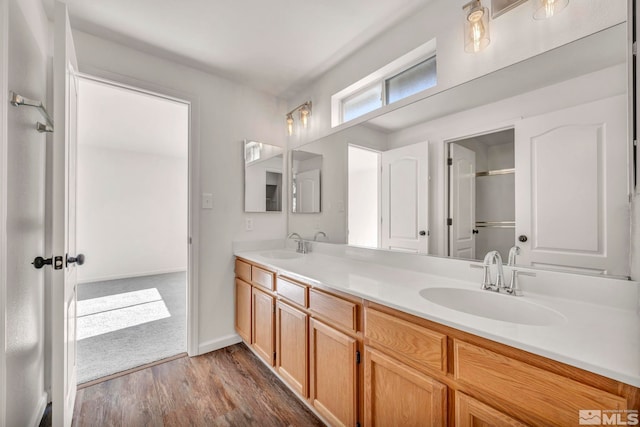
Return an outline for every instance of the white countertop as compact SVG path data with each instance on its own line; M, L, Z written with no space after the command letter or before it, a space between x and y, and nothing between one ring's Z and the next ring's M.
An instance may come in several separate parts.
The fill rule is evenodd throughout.
M499 298L518 298L553 309L565 317L566 321L550 326L533 326L494 320L461 312L430 302L419 295L420 290L433 287L446 287L478 290L482 272L477 271L478 282L466 281L378 263L314 252L294 259L276 259L268 256L268 251L235 251L237 255L309 284L319 284L454 328L561 362L635 386L640 388L640 317L636 310L625 307L618 307L540 294L526 293L521 297L495 295Z

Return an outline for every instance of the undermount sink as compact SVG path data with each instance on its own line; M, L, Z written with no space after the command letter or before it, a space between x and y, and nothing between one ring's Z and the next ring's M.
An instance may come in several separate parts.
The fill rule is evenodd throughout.
M271 250L273 251L263 252L260 255L266 258L277 259L283 260L284 259L293 259L302 257L302 254L295 252L283 250Z
M560 324L566 321L565 317L556 311L540 305L524 300L519 297L495 293L490 291L453 288L427 288L419 292L421 297L433 303L458 311L477 316L506 322L536 326L548 326Z

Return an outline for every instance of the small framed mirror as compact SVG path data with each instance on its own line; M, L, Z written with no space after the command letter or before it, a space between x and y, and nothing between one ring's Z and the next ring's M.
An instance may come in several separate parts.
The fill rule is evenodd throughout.
M323 156L320 154L298 150L292 150L291 158L292 178L292 213L321 213L321 176Z
M277 146L254 141L245 140L243 145L244 149L244 160L245 184L244 188L245 200L245 212L282 212L283 196L283 149Z

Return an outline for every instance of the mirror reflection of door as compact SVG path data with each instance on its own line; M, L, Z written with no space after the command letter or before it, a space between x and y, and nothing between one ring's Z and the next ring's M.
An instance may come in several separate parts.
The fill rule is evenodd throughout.
M482 259L488 251L498 250L506 262L509 250L515 243L515 204L514 129L500 131L471 137L449 143L449 214L448 218L449 238L449 256L469 259Z
M576 271L624 276L629 276L628 250L630 222L628 204L629 180L627 134L627 96L621 95L525 119L516 125L517 197L516 223L518 236L527 236L527 241L516 243L522 248L518 263L544 267L569 269Z
M381 206L382 218L381 248L386 249L407 252L428 253L428 183L429 179L428 168L428 143L424 142L382 152Z
M321 213L322 169L323 158L322 154L297 150L293 150L291 155L292 175L292 213Z

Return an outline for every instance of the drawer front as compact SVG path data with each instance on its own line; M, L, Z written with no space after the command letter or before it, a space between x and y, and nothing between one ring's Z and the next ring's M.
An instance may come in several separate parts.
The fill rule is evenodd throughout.
M269 290L274 290L274 273L255 266L251 266L251 271L252 283L263 287Z
M621 410L626 409L626 400L623 398L505 356L455 339L454 343L455 379L494 397L496 402L508 402L508 407L516 411L518 417L530 424L536 424L565 426L578 424L579 410L592 409Z
M241 260L237 259L235 261L235 275L249 284L251 281L251 265Z
M289 301L299 305L306 308L308 305L308 300L307 287L290 281L282 278L277 278L277 287L276 289L279 296Z
M345 328L349 330L356 331L357 324L356 320L357 316L357 304L311 289L309 292L309 309L322 316L327 320L337 325Z
M384 313L371 309L365 309L365 337L370 340L371 345L385 348L395 354L429 368L444 372L446 371L446 350L447 336Z

